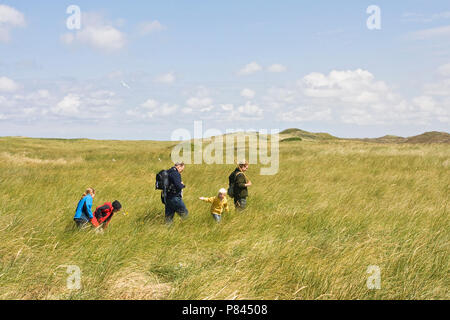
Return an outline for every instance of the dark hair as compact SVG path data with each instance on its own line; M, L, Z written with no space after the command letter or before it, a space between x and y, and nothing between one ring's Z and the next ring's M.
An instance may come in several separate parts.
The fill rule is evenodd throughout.
M123 207L122 206L119 201L117 201L117 200L113 202L112 205L115 211L119 210Z

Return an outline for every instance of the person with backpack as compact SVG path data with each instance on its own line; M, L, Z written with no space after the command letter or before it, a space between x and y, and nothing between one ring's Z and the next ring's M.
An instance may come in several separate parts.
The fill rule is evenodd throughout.
M247 205L248 187L252 185L251 181L246 177L245 172L248 170L249 166L248 162L245 160L241 160L243 161L239 161L238 166L229 176L229 184L228 195L234 199L235 208L240 211L245 209Z
M87 227L89 223L97 227L98 225L97 221L94 218L92 211L93 199L95 196L95 189L91 188L88 188L79 201L76 210L74 218L77 227L81 229Z
M227 194L227 190L223 188L221 190L220 188L218 195L215 197L205 198L207 197L201 197L198 199L206 202L211 203L211 214L215 221L219 223L221 219L222 214L224 211L229 212L229 208L226 195Z
M93 221L94 219L97 225L97 226L103 230L107 228L114 214L122 209L122 206L120 202L116 200L117 201L111 202L113 203L107 202L103 204L103 205L96 208L94 213Z
M162 201L165 205L165 219L167 224L172 224L175 213L176 212L181 218L186 219L188 216L188 211L182 199L182 192L185 187L183 183L181 178L181 174L185 168L185 164L182 162L176 162L173 167L168 170L158 173L156 181L156 188L162 190L162 194L161 197Z

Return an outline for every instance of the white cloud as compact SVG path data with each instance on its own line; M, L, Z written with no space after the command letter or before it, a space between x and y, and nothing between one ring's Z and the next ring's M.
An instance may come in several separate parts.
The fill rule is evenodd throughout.
M5 77L0 77L0 92L13 92L18 90L19 89L19 85L13 80L9 78Z
M158 111L162 116L166 116L174 114L178 109L178 105L174 104L173 105L168 103L163 103L165 104L162 104Z
M42 89L30 93L25 95L19 95L17 94L13 96L13 101L18 102L22 104L32 104L38 106L48 106L48 104L49 100L53 98L52 97L49 91L44 89Z
M107 52L113 52L122 49L126 43L126 35L115 27L112 23L107 22L102 16L95 13L83 13L82 18L82 29L71 33L65 33L60 38L63 43L67 45L71 45L77 43L87 45L95 49Z
M125 44L125 35L121 32L115 28L111 26L87 26L77 33L77 39L81 42L89 45L94 48L102 50L110 51L114 51L123 48Z
M316 110L310 107L297 107L292 110L280 114L280 120L287 122L297 122L320 121L327 121L331 120L332 112L330 108L326 108L321 110Z
M186 102L186 103L190 108L195 109L201 109L210 108L213 102L211 98L207 97L190 97Z
M450 38L450 25L448 26L444 26L426 29L418 31L417 31L412 34L414 38L419 40L423 40L431 38L446 38L444 39Z
M258 105L254 104L252 104L249 100L245 105L239 106L237 110L238 114L241 118L254 118L258 119L262 117L263 113L263 109L261 109Z
M54 107L53 107L51 111L56 114L58 115L67 116L75 116L79 115L80 111L79 107L81 106L81 99L79 95L73 94L68 94Z
M192 90L187 90L182 93L188 97L185 102L186 106L182 109L182 113L189 114L207 113L216 108L213 104L213 100L210 96L211 93L209 89L203 86L199 86ZM206 115L202 114L203 119Z
M70 119L76 118L77 119L86 119L93 120L110 118L115 110L115 107L119 104L120 100L115 98L115 92L104 90L98 90L85 93L73 93L75 92L68 93L58 102L48 110L55 116Z
M446 78L448 79L443 79L433 83L426 84L424 87L424 92L426 95L439 96L450 96L450 78Z
M184 114L189 114L193 113L193 109L191 108L186 107L184 108L180 111Z
M343 102L351 104L375 104L381 101L381 98L391 100L395 98L385 83L381 81L375 81L373 74L365 70L357 69L358 70L338 71L335 70L326 75L319 73L310 73L297 83L305 96L315 98L330 98L337 99Z
M439 13L433 14L425 14L421 13L407 12L402 14L402 19L403 21L414 22L418 22L427 23L443 19L450 19L450 11L444 11Z
M415 105L421 109L427 111L434 111L437 105L437 104L434 98L429 96L421 96L414 98L412 101L414 105Z
M146 21L141 23L138 27L140 35L145 36L143 35L147 35L151 33L162 31L166 29L167 28L158 21L159 20L156 20L152 21Z
M141 103L141 107L148 109L155 109L159 104L159 102L153 99L148 99L147 101L142 104Z
M438 74L440 74L442 76L446 77L450 77L450 63L443 65L438 68Z
M248 99L251 99L255 97L255 91L254 91L250 89L246 88L241 91L241 96Z
M174 73L172 72L171 72L164 74L160 75L155 78L155 82L166 84L171 84L175 82L176 81L176 77Z
M273 87L268 90L268 91L267 95L263 98L265 102L265 104L269 106L270 108L279 109L282 107L286 105L291 105L295 103L296 97L299 94L295 90L286 88L281 88Z
M0 107L3 111L6 117L13 120L19 119L26 120L37 119L36 116L42 116L48 113L48 108L56 103L56 102L48 90L43 89L24 94L18 94L11 92L5 94L5 96L0 96Z
M251 62L242 68L238 73L238 75L249 75L262 70L262 68L259 64L255 62Z
M223 109L221 110L228 111L233 111L234 109L234 105L232 104L223 104L219 106Z
M405 112L408 107L407 103L399 96L393 93L387 85L382 81L377 81L372 73L366 70L357 69L355 70L340 71L334 70L327 75L319 73L312 73L304 77L298 84L302 93L314 107L314 112L319 117L330 118L329 106L332 106L339 118L345 123L365 124L386 123L399 120L408 121L407 116L408 112Z
M130 116L142 119L146 119L159 118L171 115L175 113L179 109L178 105L174 104L166 103L161 103L153 99L149 99L140 105L140 108L136 108L128 111L125 113Z
M265 105L276 108L276 115L279 120L287 122L330 121L360 125L413 124L420 125L429 124L432 120L444 121L449 115L444 102L440 102L429 95L420 96L410 101L395 93L385 82L376 80L374 75L367 70L358 69L354 70L335 70L327 74L314 72L307 75L297 82L297 86L292 88L270 88L268 94L264 97ZM440 87L438 92L442 93L444 89Z
M24 14L12 7L5 5L0 4L0 41L4 42L8 42L10 39L10 29L18 27L24 27L26 24Z
M284 65L278 64L274 64L270 66L267 69L268 72L277 73L281 73L286 71L287 69Z

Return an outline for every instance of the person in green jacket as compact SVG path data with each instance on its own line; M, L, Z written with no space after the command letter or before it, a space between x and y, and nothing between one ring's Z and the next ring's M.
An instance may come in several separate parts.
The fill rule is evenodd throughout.
M248 187L252 185L251 181L246 177L245 172L248 170L249 166L248 162L245 160L241 160L243 161L239 161L238 166L232 174L234 176L233 191L234 202L236 210L243 210L246 208L247 204L248 191Z

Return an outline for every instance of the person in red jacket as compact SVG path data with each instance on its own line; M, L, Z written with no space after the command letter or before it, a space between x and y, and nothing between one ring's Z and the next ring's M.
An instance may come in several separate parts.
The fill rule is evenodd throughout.
M122 207L119 201L115 200L117 201L115 201L111 203L108 202L99 207L97 207L93 215L94 215L95 222L93 222L94 225L97 224L99 228L106 229L114 214L115 213L120 211Z

